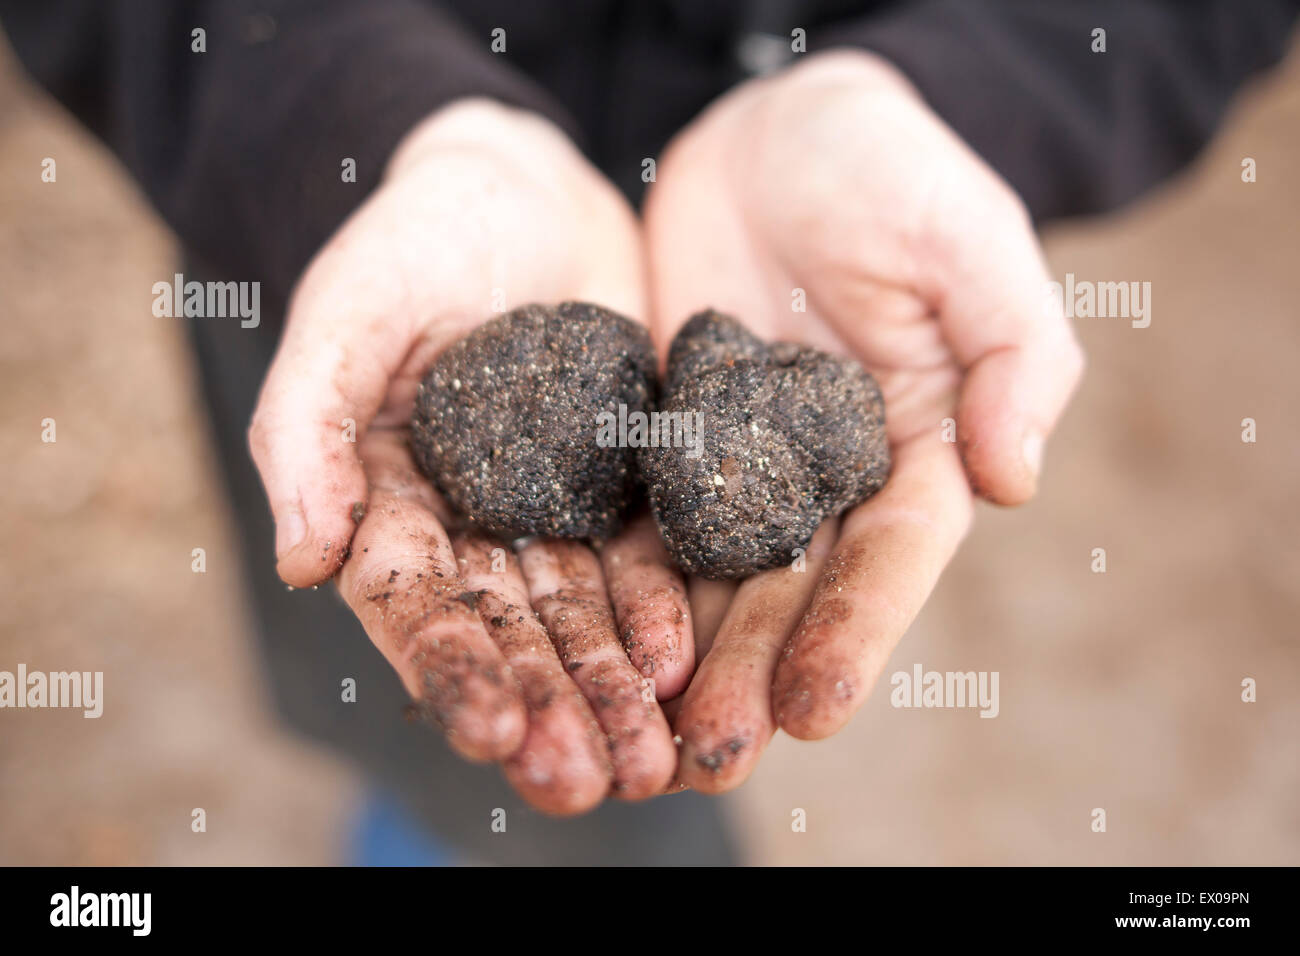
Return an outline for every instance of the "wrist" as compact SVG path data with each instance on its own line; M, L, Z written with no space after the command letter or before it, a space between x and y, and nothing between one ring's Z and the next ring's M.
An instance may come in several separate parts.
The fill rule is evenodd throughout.
M903 72L887 59L868 51L845 47L807 55L785 69L760 82L768 82L783 89L801 90L850 85L882 91L889 91L920 99L919 93Z
M391 179L420 164L428 157L450 149L509 159L520 164L561 165L584 162L581 155L561 129L550 121L532 112L508 106L489 98L471 97L457 100L438 109L419 122L398 142L385 169L384 179Z

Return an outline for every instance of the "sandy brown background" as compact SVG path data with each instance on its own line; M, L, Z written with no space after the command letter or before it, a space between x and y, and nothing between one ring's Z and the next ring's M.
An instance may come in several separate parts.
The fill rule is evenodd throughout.
M1152 326L1134 330L1125 319L1078 319L1091 367L1084 387L1050 449L1041 498L1015 513L982 508L974 531L888 669L999 670L1002 713L990 721L972 711L891 709L885 682L844 734L816 745L778 738L755 777L729 801L749 860L761 863L1300 864L1300 512L1296 495L1300 464L1300 56L1242 94L1217 139L1185 174L1118 216L1054 227L1045 238L1055 276L1152 282ZM98 722L69 711L0 711L0 863L321 863L339 860L362 785L350 768L275 726L249 638L226 506L218 494L190 356L176 322L151 316L151 284L175 271L176 245L111 156L25 80L0 50L0 459L5 463L0 529L0 668L106 670L108 709ZM191 808L208 811L208 834L190 832ZM1241 183L1242 157L1258 160L1258 183ZM43 157L57 157L57 184L40 182ZM207 549L208 573L190 572L193 547ZM1258 680L1258 703L1240 701L1242 678ZM1242 444L1240 421L1257 419L1258 443ZM43 418L57 419L57 444L39 441ZM1108 573L1089 570L1095 547L1107 549ZM1090 830L1095 807L1107 810L1107 833ZM808 832L791 832L793 810L806 811Z

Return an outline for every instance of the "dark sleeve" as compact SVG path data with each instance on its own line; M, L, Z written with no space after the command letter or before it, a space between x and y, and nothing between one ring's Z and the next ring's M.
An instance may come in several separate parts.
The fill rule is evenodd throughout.
M548 97L490 50L490 36L468 36L452 18L429 4L399 0L0 0L0 22L28 72L116 152L184 243L205 262L229 274L210 278L263 281L263 302L281 304L307 261L351 210L373 189L394 146L415 123L441 105L468 95L482 95L545 114L573 133L572 123ZM356 160L356 183L342 183L342 162L349 157ZM206 30L206 53L192 52L192 30Z
M848 46L876 51L903 70L939 114L1018 190L1036 219L1099 211L1124 203L1187 163L1210 137L1235 91L1253 74L1276 63L1285 53L1298 4L1293 0L1100 0L1088 3L1041 0L928 0L898 7L882 15L808 31L809 50ZM1092 53L1094 27L1105 29L1106 53Z

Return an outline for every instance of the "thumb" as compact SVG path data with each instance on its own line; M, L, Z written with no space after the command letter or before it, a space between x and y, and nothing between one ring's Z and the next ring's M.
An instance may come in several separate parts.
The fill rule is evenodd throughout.
M965 372L957 416L959 444L972 490L996 504L1020 505L1035 493L1045 443L1077 385L1083 369L1083 354L1062 311L1048 296L1048 274L1028 216L1016 198L1000 195L993 208L979 218L980 228L955 230L942 240L935 283L943 290L938 297L940 322L949 345Z
M357 445L386 397L391 379L407 352L410 338L398 311L375 306L392 298L360 281L312 281L329 269L311 269L294 297L280 345L263 386L248 434L250 451L266 491L275 523L278 572L285 582L296 587L310 587L331 577L347 557L350 542L367 499L367 481L357 453Z

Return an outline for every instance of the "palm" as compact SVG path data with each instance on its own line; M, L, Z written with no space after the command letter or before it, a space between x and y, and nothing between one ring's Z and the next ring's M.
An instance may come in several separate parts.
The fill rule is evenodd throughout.
M666 242L661 231L651 229L656 305L655 331L662 350L685 318L706 304L732 314L765 339L801 342L858 359L879 381L886 401L886 422L897 474L884 493L825 525L808 553L810 573L798 574L783 568L757 575L735 588L698 581L692 583L692 604L698 625L697 656L703 659L675 724L683 740L679 778L704 791L724 791L745 778L780 719L781 699L834 699L833 688L849 686L853 706L864 697L878 660L827 655L821 665L786 676L787 693L772 701L780 654L802 627L816 644L830 645L836 636L802 625L821 576L831 562L860 577L867 536L897 523L897 515L954 514L940 557L905 570L911 580L899 579L863 598L873 603L925 591L964 529L971 498L954 446L940 441L945 421L954 415L961 375L934 316L918 296L874 274L871 269L845 265L821 269L814 275L790 269L782 248L808 240L787 232L774 239L750 232L743 241L688 227ZM839 706L828 721L803 704L803 727L788 707L798 736L822 736L837 729L851 710ZM723 193L715 203L691 203L690 214L715 222L743 222L748 217ZM754 633L749 607L772 607L774 601L785 609L766 619L767 633ZM661 201L650 214L667 225L679 222L680 210L666 208ZM709 262L712 279L697 286L693 275L699 262ZM918 479L897 480L900 464ZM752 660L754 647L767 649L757 667ZM878 260L895 258L885 249ZM935 494L948 500L936 506Z
M937 318L916 294L895 283L874 276L870 268L840 267L814 276L795 273L779 265L779 257L758 238L742 249L708 248L708 240L683 239L656 255L656 277L665 283L673 282L677 260L714 262L738 252L722 283L710 282L703 292L692 292L688 281L670 291L659 285L660 301L682 300L683 305L671 313L662 308L656 314L655 332L661 344L668 342L686 318L705 304L736 315L751 331L770 341L795 341L854 358L870 371L882 388L887 403L887 431L893 447L915 439L922 434L937 433L944 419L953 415L962 372L946 344ZM724 209L696 209L695 214L711 216L718 220L739 215L735 209ZM750 298L747 290L775 290L763 303ZM744 290L744 298L728 300L723 289ZM780 237L781 244L802 242L788 233ZM883 254L879 258L886 261L897 256Z

